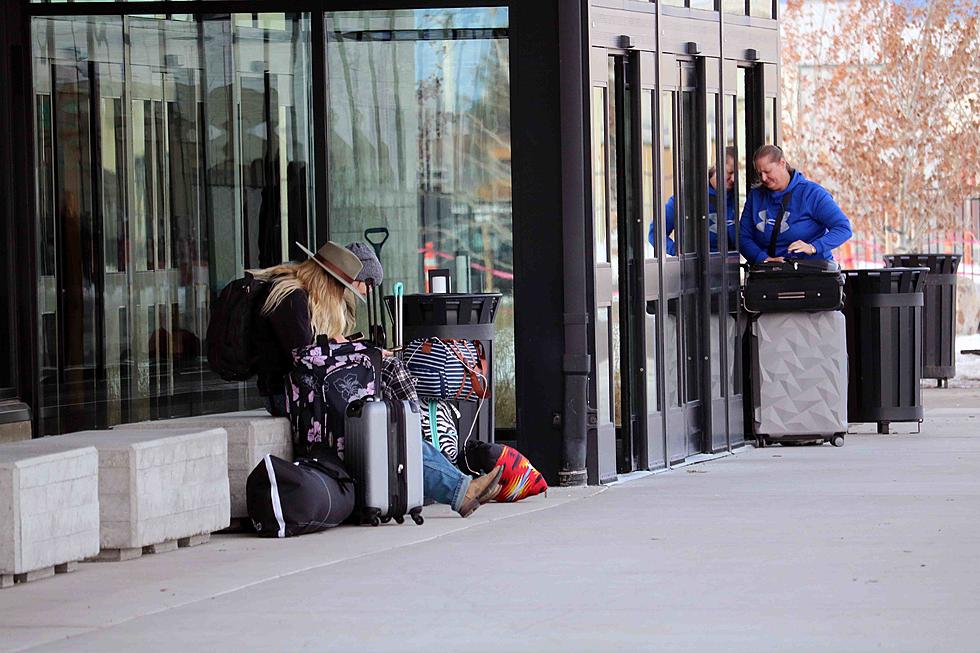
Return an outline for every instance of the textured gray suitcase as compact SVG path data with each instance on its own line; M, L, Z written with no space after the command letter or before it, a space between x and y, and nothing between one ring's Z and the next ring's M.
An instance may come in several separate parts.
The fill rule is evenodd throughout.
M830 442L835 446L842 446L847 428L847 353L844 315L839 310L809 313L763 313L752 323L753 359L754 430L760 447L772 442L789 443L808 441Z
M362 522L376 526L391 519L401 524L407 514L419 525L423 524L422 509L424 496L421 421L419 408L409 401L397 401L372 398L350 403L345 420L345 463L355 482L356 513Z

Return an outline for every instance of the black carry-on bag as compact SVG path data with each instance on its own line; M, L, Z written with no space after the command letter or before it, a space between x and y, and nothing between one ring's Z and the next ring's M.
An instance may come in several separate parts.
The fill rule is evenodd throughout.
M844 277L836 263L828 260L807 259L758 264L750 269L742 292L745 310L755 313L780 312L820 311L840 310L843 306L843 291Z
M356 514L362 524L378 525L393 519L401 525L408 514L419 525L423 524L422 509L424 499L421 422L420 408L412 401L382 399L382 352L376 348L371 348L376 375L374 396L352 402L348 407L345 422L345 462L355 480L356 494Z
M336 455L328 453L324 459L300 459L292 463L267 454L246 479L246 501L249 516L258 536L282 538L315 532L339 525L349 517L354 508L355 494L353 481L344 465Z
M844 276L836 262L828 260L812 259L795 259L788 257L782 262L775 261L753 265L749 270L742 293L745 310L754 313L840 310L843 306ZM774 225L767 252L769 257L775 257L777 240L793 192L787 192L782 199L781 207Z

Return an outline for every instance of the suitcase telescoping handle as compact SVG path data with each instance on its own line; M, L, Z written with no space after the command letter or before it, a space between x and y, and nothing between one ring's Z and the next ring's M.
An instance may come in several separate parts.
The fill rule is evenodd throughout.
M397 349L402 349L404 346L403 334L404 318L403 305L404 307L404 283L398 282L393 285L394 306L394 310L392 334L393 346Z

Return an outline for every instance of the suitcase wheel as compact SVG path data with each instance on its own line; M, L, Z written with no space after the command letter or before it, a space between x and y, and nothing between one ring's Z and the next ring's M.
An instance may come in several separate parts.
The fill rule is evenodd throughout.
M380 518L381 523L386 524L390 522L391 518L391 517L386 516Z
M421 508L415 508L409 513L412 519L416 525L421 525L424 523L424 519L421 514Z
M844 439L843 435L837 435L833 436L831 440L831 444L836 447L840 447L844 445Z
M761 436L758 436L757 439L756 444L757 448L764 448L767 446L767 442L765 438Z
M373 516L370 520L370 525L374 527L380 526L381 522L380 518L376 516Z
M394 517L394 521L398 524L400 525L404 523L404 516L400 515Z

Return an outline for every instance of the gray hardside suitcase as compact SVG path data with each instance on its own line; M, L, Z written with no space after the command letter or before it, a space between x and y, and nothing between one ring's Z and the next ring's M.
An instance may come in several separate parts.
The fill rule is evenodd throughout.
M771 442L829 441L836 446L842 446L847 428L847 382L848 378L845 318L839 310L808 313L767 313L759 315L752 323L754 429L759 447Z
M421 513L424 499L421 418L419 407L409 400L381 400L380 361L374 367L378 371L375 397L352 402L348 407L345 420L345 463L355 483L356 513L362 524L369 523L375 526L393 519L399 524L403 523L405 515L410 515L417 525L423 524Z

